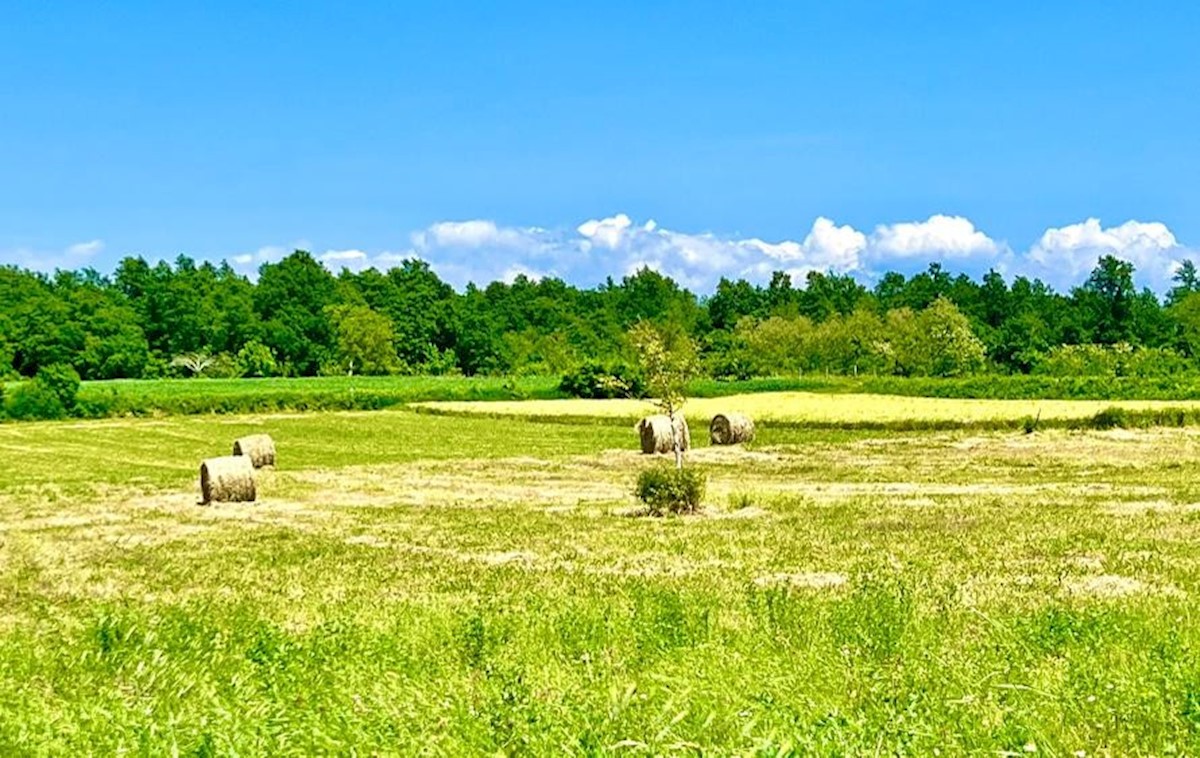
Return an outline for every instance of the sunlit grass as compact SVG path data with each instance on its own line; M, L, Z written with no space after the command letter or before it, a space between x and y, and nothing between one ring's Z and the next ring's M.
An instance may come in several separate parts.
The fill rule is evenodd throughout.
M708 501L700 516L634 518L633 481L645 462L626 423L564 424L383 412L9 425L0 428L0 532L0 754L373 754L933 754L1189 754L1200 752L1200 621L1192 611L1200 583L1200 485L1191 474L1200 461L1200 437L1186 430L1001 434L860 432L762 427L751 450L699 447L690 461L709 475ZM278 441L280 467L260 477L259 504L196 506L196 464L247 431L269 431Z
M930 398L867 394L825 394L801 392L768 392L713 398L693 398L684 406L684 413L691 423L707 423L716 413L743 412L760 421L833 425L911 424L1015 422L1024 418L1039 419L1047 422L1090 418L1106 408L1115 407L1138 411L1150 411L1177 408L1198 409L1200 403L1188 401L1007 400ZM574 399L548 399L516 402L497 401L484 403L453 401L418 402L419 407L443 412L533 418L596 418L632 420L657 412L649 401L628 399L604 400Z

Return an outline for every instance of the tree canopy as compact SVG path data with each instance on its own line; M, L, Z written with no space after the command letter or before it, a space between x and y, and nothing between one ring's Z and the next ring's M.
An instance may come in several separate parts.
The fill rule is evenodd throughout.
M43 366L70 365L84 380L200 374L253 376L370 373L559 374L584 366L633 365L628 335L636 324L649 324L695 342L702 370L716 376L822 373L952 376L982 371L1013 372L1152 370L1153 360L1125 360L1126 355L1158 356L1162 365L1200 367L1200 276L1193 261L1183 261L1164 300L1134 286L1134 265L1109 255L1101 258L1087 279L1067 294L1021 276L1010 282L994 270L976 280L934 264L916 274L886 273L870 288L848 275L811 271L798 281L785 271L774 272L766 285L723 278L712 293L700 298L664 274L646 268L586 289L552 277L480 284L456 292L423 260L406 260L390 270L332 273L307 252L298 251L277 262L264 264L254 281L229 267L180 256L171 262L125 257L110 276L90 269L46 274L0 266L0 374L33 377Z

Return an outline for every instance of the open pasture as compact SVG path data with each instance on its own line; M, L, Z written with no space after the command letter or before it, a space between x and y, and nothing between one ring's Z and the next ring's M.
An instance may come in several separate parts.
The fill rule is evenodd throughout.
M645 460L626 421L561 423L388 412L175 418L0 426L0 753L37 754L656 754L980 754L1115 755L1200 753L1200 556L1200 436L1189 430L1011 433L837 431L761 426L750 449L698 447L689 458L710 476L705 512L691 517L637 517L631 484ZM279 468L260 474L258 504L197 506L196 463L254 432L270 432L279 447Z

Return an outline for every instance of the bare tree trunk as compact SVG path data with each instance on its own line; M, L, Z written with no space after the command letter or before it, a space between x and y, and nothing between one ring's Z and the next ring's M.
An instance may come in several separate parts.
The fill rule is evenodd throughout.
M681 470L683 466L682 440L680 440L677 431L677 427L675 423L675 412L672 410L668 415L671 430L673 451L675 456L675 462L677 470Z

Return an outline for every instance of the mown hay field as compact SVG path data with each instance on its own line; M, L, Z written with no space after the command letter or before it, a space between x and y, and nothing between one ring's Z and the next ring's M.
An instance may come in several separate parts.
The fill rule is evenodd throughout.
M383 755L934 754L1200 754L1200 476L1200 435L1189 429L1008 432L825 430L760 426L752 447L711 448L699 433L689 461L710 477L704 512L687 517L641 518L630 493L638 470L649 462L625 420L571 424L384 411L0 425L0 754ZM270 433L278 448L278 467L258 473L258 503L198 506L196 466L251 433Z
M718 413L743 413L757 421L828 426L890 426L985 425L1008 426L1027 418L1049 423L1087 419L1108 408L1153 412L1169 409L1200 410L1200 403L1189 401L1008 400L935 398L869 394L829 394L802 392L768 392L692 399L685 404L684 414L694 424L700 420L706 422ZM632 399L599 400L581 399L546 399L508 402L434 401L413 404L419 408L446 413L520 417L534 419L599 418L632 420L656 412L649 401Z

